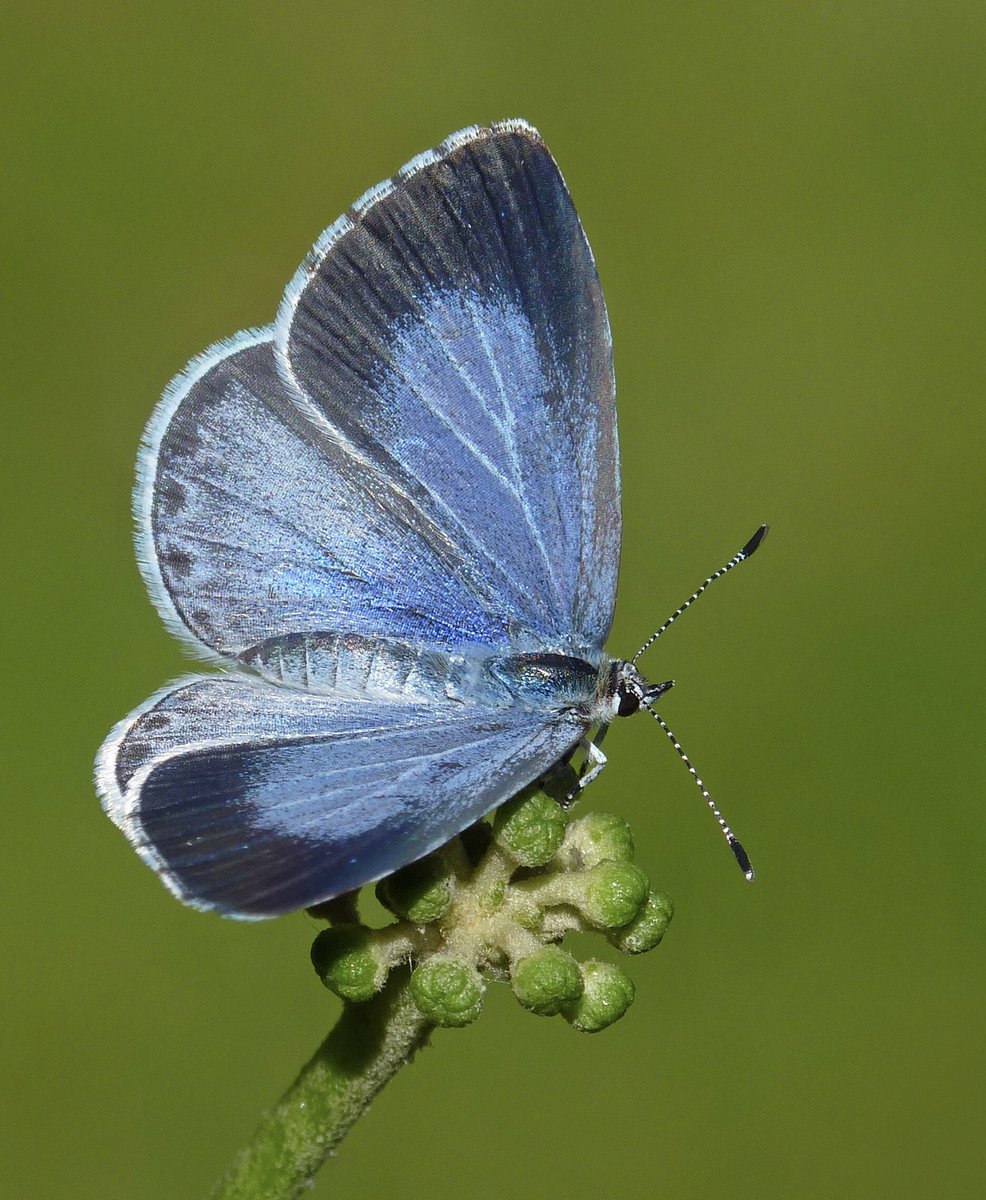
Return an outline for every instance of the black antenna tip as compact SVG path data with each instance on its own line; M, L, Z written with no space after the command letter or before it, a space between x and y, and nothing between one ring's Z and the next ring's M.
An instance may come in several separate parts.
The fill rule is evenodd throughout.
M765 524L760 526L756 532L742 549L741 555L744 559L750 557L759 547L768 532L768 526Z
M730 847L739 866L748 882L753 882L755 879L755 873L749 858L742 845L734 836L729 839Z

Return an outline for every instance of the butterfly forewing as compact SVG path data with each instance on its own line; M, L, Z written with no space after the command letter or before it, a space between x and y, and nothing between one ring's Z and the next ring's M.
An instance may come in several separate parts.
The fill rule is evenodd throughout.
M195 677L180 681L138 711L103 755L104 786L110 813L178 897L191 905L245 918L269 917L310 905L372 881L433 850L552 766L583 734L585 725L575 714L535 714L521 708L490 711L461 705L342 700L233 677Z
M277 323L277 346L297 393L318 410L360 458L375 465L440 527L476 576L476 585L530 637L530 644L585 651L601 649L612 619L621 527L615 406L609 326L592 255L561 174L537 133L521 122L451 137L435 156L424 156L372 193L326 233L289 287Z

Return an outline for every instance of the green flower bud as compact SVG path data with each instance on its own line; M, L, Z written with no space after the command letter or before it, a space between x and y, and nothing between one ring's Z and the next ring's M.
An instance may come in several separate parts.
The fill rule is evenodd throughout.
M556 946L548 946L520 960L513 967L511 978L513 991L522 1005L538 1015L552 1016L578 1002L583 990L583 980L579 965L569 953Z
M623 927L635 919L643 907L648 896L649 886L646 876L633 863L605 861L584 874L584 896L575 902L587 920L594 926L604 929L614 929Z
M373 931L359 926L336 926L322 931L316 938L311 949L312 963L323 984L345 1001L364 1002L380 991L387 977L388 969L379 952L374 940Z
M617 967L605 962L590 960L582 965L584 988L582 996L564 1015L576 1030L589 1033L601 1031L625 1015L634 998L635 988L629 977Z
M561 851L562 857L573 866L590 869L607 860L630 861L634 854L634 842L629 826L623 818L613 813L593 811L587 814L569 825Z
M539 791L529 789L497 810L494 826L495 841L522 866L531 867L542 866L550 860L561 845L566 829L567 817L560 805Z
M627 925L615 932L609 933L609 940L613 946L627 954L639 954L654 949L663 938L674 912L673 902L667 894L650 891L644 905L638 916Z
M411 995L421 1014L438 1026L461 1027L470 1024L479 1016L482 1006L484 987L478 971L469 963L448 959L433 959L423 963L415 969L410 980Z
M440 919L451 907L453 896L451 875L446 865L438 855L431 855L409 865L380 881L376 890L377 897L383 905L396 915L417 924L425 924Z

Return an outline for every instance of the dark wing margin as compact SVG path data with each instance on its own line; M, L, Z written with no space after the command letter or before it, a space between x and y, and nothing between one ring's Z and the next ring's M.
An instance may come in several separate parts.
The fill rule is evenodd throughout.
M517 709L489 711L460 706L400 705L315 696L232 677L189 677L160 692L118 726L103 747L97 765L97 785L107 811L144 859L178 898L193 907L245 919L270 917L306 907L373 881L435 849L535 779L565 755L585 732L585 722L573 713L539 714Z

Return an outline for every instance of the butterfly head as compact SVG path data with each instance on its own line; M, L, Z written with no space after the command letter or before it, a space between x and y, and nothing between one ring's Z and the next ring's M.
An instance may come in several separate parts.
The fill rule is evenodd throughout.
M674 680L669 680L655 685L651 683L628 661L615 661L610 664L604 678L604 688L600 698L601 720L608 722L618 716L623 717L632 715L640 709L641 705L655 702L674 685Z

